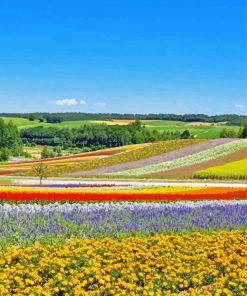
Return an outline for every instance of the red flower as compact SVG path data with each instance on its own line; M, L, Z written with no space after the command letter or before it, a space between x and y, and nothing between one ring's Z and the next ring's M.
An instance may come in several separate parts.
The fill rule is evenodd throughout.
M54 201L114 201L167 201L190 200L223 200L242 199L246 199L246 189L239 189L231 190L223 189L222 192L213 192L210 187L209 190L194 191L188 192L189 191L174 193L146 193L138 192L134 193L114 192L108 192L104 191L100 192L89 191L85 192L75 191L64 191L64 192L53 190L46 190L42 191L36 190L29 191L26 189L15 191L8 190L0 191L0 199L6 200L19 201L37 200Z

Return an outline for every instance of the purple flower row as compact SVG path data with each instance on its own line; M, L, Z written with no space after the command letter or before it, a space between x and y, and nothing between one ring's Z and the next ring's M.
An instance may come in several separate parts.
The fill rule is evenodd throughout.
M247 201L205 201L201 202L154 203L121 202L123 203L93 203L81 204L75 203L71 204L65 203L66 204L55 203L46 205L36 204L22 204L18 205L6 204L0 205L0 248L7 245L28 244L38 241L62 240L72 236L79 237L102 237L106 236L117 238L134 235L150 235L158 233L172 233L197 231L228 230L247 227Z

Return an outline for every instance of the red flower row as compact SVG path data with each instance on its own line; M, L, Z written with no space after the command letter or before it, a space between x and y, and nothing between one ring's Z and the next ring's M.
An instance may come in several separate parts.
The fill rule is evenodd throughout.
M203 190L201 194L197 192L196 193L190 192L168 193L133 193L135 194L116 192L117 193L109 192L67 192L45 191L41 192L37 191L27 192L29 191L0 191L0 199L4 200L21 201L39 200L50 201L74 201L72 202L81 201L147 201L166 201L189 200L223 200L242 199L246 199L246 190L238 190L230 192L215 193L211 193L203 192Z

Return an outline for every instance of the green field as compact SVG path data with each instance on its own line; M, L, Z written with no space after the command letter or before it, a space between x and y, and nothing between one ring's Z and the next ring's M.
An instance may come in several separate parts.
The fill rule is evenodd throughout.
M37 126L41 125L39 121L35 120L37 121L31 121L27 119L22 118L6 117L1 117L4 121L5 123L9 123L7 122L12 121L14 125L15 124L18 128L28 128L33 126Z
M65 121L61 123L46 123L40 122L37 120L33 121L27 120L29 119L20 118L6 117L2 117L5 123L8 123L10 120L20 129L35 127L40 126L48 127L53 126L51 127L68 128L77 128L85 124L96 124L89 121Z
M142 122L145 124L146 129L155 130L162 132L165 130L169 130L171 132L178 131L182 132L187 129L190 133L196 137L206 139L214 138L218 138L222 129L226 127L236 129L238 132L239 126L210 125L206 126L198 124L198 126L192 126L185 122L175 121L162 121L164 120L147 121L147 120ZM37 121L31 121L27 119L19 118L15 118L5 117L3 121L7 122L10 120L21 129L39 126L49 127L68 128L77 128L85 124L97 124L96 121L65 121L61 123L54 123L56 124L48 123L44 123ZM102 121L99 121L99 124L102 124ZM109 124L107 121L104 123Z
M145 121L146 128L152 130L156 130L160 132L163 132L164 130L168 130L171 132L178 131L182 132L185 130L189 130L191 134L199 138L207 139L210 138L217 138L220 136L220 132L225 128L229 128L236 129L237 132L240 128L237 126L212 125L206 126L189 126L187 122L171 121Z

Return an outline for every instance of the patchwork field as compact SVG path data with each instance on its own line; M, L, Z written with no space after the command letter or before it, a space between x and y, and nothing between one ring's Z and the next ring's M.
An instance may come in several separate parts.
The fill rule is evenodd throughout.
M220 134L220 133L225 126L221 123L215 125L214 123L202 123L198 122L193 124L193 123L182 122L178 121L165 121L159 120L161 121L148 121L144 122L145 125L147 129L155 129L161 132L164 130L168 130L171 132L179 131L182 132L185 130L189 130L191 134L199 138L205 139L218 138L219 138ZM227 126L227 128L231 128L236 130L237 132L239 128L240 127L232 126Z
M49 166L49 176L96 178L121 179L129 179L133 178L144 179L193 179L197 178L202 179L225 179L247 179L245 171L246 166L245 162L247 158L247 139L233 139L221 138L223 139L204 140L200 139L180 140L176 140L159 142L125 146L91 152L48 159L2 164L0 166L0 175L33 175L32 170L33 165L43 163ZM223 166L221 173L217 173L220 169L213 168L216 166Z
M141 122L145 125L146 129L152 130L156 130L160 132L166 131L173 132L178 131L182 133L185 130L189 130L191 134L198 138L208 139L213 138L218 138L220 134L226 123L217 123L219 124L200 122L190 123L178 121L152 120L144 120ZM9 122L9 120L12 120L14 124L18 126L19 129L23 129L33 127L42 126L47 127L70 128L77 128L85 124L96 124L119 125L126 125L134 121L132 120L119 120L89 121L65 121L61 123L44 123L37 120L31 121L27 119L10 117L3 118L5 122ZM238 131L239 127L237 126L227 126L227 128L236 129L234 130Z
M162 143L145 147L141 149L115 156L112 156L104 160L88 162L82 170L77 169L74 173L66 174L72 176L117 178L143 178L147 179L160 178L174 179L197 178L196 172L200 170L235 161L247 159L247 140L219 139L206 141L195 141L190 140L186 141L173 141L163 142L163 150L161 149ZM226 170L233 179L247 179L241 172L235 174L230 174L231 169L226 166ZM153 151L153 149L160 147L156 153L149 152L145 154L145 151ZM138 156L139 152L143 157L133 157L133 155ZM67 172L76 168L67 168Z

